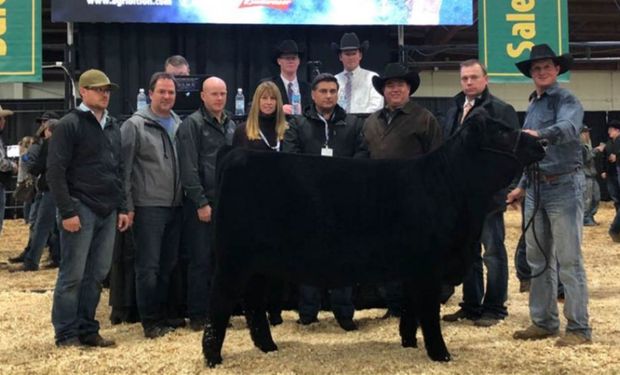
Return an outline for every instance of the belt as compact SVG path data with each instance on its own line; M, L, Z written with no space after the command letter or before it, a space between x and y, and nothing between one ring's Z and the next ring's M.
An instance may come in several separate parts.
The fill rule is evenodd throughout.
M556 181L561 177L576 172L581 168L579 167L578 167L573 170L563 173L548 175L541 174L540 177L541 181L549 183L552 183Z

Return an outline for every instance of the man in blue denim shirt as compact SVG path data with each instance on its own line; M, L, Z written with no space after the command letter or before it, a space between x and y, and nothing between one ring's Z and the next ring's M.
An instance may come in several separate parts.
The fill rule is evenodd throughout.
M535 277L531 281L529 304L532 323L528 328L515 332L513 338L523 340L536 340L558 335L560 325L557 303L558 266L560 279L564 286L566 295L564 313L567 320L566 335L557 340L556 346L568 346L591 343L591 331L588 314L588 290L581 249L583 222L583 192L585 188L585 176L583 171L579 136L583 122L583 109L579 101L572 93L558 85L556 77L570 69L571 58L568 54L557 56L547 44L533 46L529 59L516 64L524 75L533 78L536 90L531 96L523 128L526 133L546 139L549 143L546 156L539 164L539 179L524 176L517 187L507 195L507 203L514 203L525 197L525 219L527 223L534 214L532 223L526 234L527 260ZM538 188L539 196L534 193Z

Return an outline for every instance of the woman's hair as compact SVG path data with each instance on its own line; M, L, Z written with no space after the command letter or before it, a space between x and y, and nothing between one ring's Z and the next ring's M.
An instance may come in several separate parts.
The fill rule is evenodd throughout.
M260 102L260 98L265 95L275 96L276 100L276 109L275 114L276 120L276 124L275 128L278 140L283 140L285 131L288 127L283 110L282 109L283 104L280 92L277 86L272 81L265 81L256 88L253 98L251 107L246 122L246 134L249 140L256 140L260 139L259 130Z
M34 142L35 141L34 137L30 136L24 136L18 143L18 144L20 147L20 155L23 155Z

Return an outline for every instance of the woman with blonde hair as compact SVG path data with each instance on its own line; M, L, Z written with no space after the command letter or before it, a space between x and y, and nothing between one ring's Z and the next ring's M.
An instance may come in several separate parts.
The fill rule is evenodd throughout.
M280 92L275 83L268 81L260 83L255 91L249 113L246 122L238 127L234 133L233 142L233 146L255 150L270 151L279 151L285 132L288 127L282 107L282 100Z
M288 126L282 109L283 105L280 92L276 85L270 81L260 83L255 91L249 113L246 122L238 127L234 134L232 146L254 150L279 152L284 138L284 134ZM281 315L283 298L285 290L283 281L271 278L267 278L263 283L266 289L266 300L259 303L265 303L270 324L275 326L283 322ZM244 312L247 320L264 319L264 315L260 315L264 309L253 310L251 306L244 306Z

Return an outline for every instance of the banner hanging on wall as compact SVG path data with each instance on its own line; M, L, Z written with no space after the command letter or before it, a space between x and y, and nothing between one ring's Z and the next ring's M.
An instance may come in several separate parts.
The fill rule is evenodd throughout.
M467 25L472 24L472 0L52 0L52 22L120 22L253 24L324 25L438 25L442 24Z
M547 43L559 55L569 52L567 13L567 0L480 0L478 13L479 17L478 27L479 33L479 59L486 65L490 82L531 82L531 79L524 76L517 70L515 63L529 58L531 47L537 44ZM558 77L564 81L568 80L570 72Z
M41 82L42 78L41 69L41 0L0 0L0 82Z

